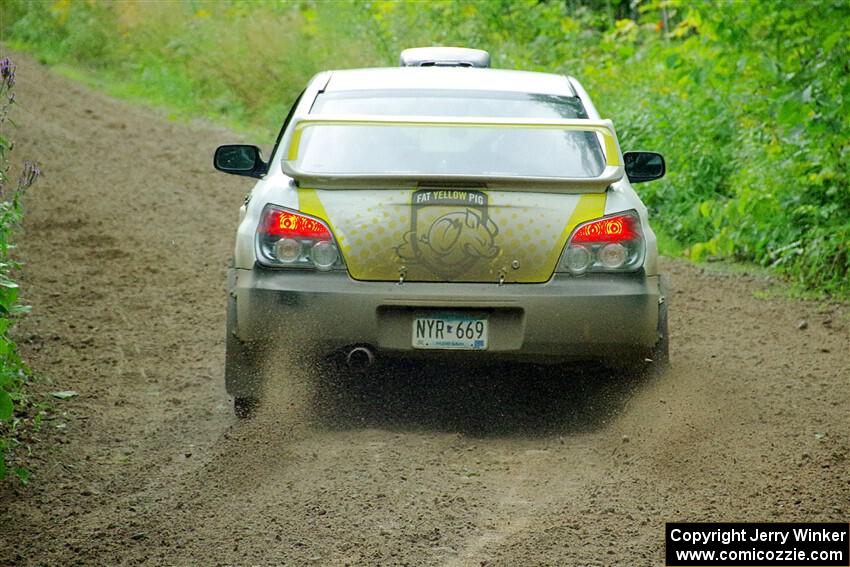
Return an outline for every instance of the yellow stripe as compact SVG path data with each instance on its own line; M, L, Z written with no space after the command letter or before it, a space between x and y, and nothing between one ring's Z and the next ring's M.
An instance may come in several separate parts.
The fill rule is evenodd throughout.
M605 145L605 150L607 165L612 166L620 166L619 152L617 150L617 145L614 138L607 129L602 131L603 138Z
M297 159L303 132L308 127L325 125L338 126L342 125L383 126L451 127L480 128L500 128L553 129L572 131L596 132L603 136L607 165L612 166L620 166L620 161L616 141L611 130L602 126L537 124L521 123L463 123L440 121L435 122L401 121L343 120L322 120L318 121L304 120L298 122L295 126L288 150L287 159L292 161Z
M549 270L549 273L541 274L545 280L551 276L551 271L556 268L556 264L572 231L580 224L596 218L602 217L604 214L607 193L595 193L591 194L584 194L580 199L567 222L558 240L558 245L554 247L550 256L549 261L544 268Z
M299 188L298 190L299 202L299 210L307 214L316 217L326 222L330 228L330 220L321 202L315 189Z
M303 122L299 122L296 126L293 132L292 138L290 142L287 159L291 161L297 159L299 147L303 130Z

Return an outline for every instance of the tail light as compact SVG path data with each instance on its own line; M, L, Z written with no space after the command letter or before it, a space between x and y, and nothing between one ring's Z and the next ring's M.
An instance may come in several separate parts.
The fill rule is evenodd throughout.
M640 267L644 257L645 243L641 229L640 219L634 210L587 222L577 227L569 239L559 264L559 269L577 275L590 271L599 272L608 272L631 271Z
M330 230L326 224L320 220L297 212L269 205L263 210L257 233L257 244L258 258L262 264L277 267L283 266L320 269L324 271L343 267L337 247Z

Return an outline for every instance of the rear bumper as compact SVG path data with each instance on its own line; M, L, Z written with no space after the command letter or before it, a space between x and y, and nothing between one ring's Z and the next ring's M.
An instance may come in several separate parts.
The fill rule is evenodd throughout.
M356 344L369 344L379 352L421 356L459 356L469 358L489 358L498 357L544 361L548 359L631 359L644 353L656 343L659 296L659 277L639 274L589 275L580 278L557 275L544 284L481 284L360 282L342 272L274 271L257 268L252 270L236 270L235 292L237 311L237 335L242 340L305 350L319 354L328 353ZM489 348L482 352L415 351L411 345L413 319L416 314L434 310L473 312L489 318Z

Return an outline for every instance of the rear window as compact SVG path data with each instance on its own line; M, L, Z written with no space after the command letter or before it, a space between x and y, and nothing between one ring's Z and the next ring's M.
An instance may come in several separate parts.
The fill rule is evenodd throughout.
M488 125L483 118L480 125L428 123L428 117L463 118L470 117L524 119L585 119L587 115L577 97L543 95L527 93L476 91L358 91L325 92L318 96L311 111L312 115L409 117L416 122L409 124L324 124L305 128L297 150L299 171L316 175L379 175L394 174L418 176L466 175L512 177L597 178L605 168L605 158L596 133L555 127Z
M606 165L595 133L568 129L557 126L486 124L446 124L421 122L394 124L366 123L318 123L304 126L299 139L292 139L288 157L302 173L317 175L398 175L419 177L468 176L573 178L594 178L601 175Z

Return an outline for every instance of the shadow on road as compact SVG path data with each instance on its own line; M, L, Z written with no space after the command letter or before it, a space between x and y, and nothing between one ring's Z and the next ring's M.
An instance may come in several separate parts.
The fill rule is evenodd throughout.
M481 436L521 434L545 435L588 431L603 427L621 411L633 392L645 382L646 378L589 364L546 366L522 364L459 367L455 365L395 361L387 363L365 375L330 373L315 379L309 399L308 413L321 425L332 428L378 428L404 430L422 429L457 432Z

